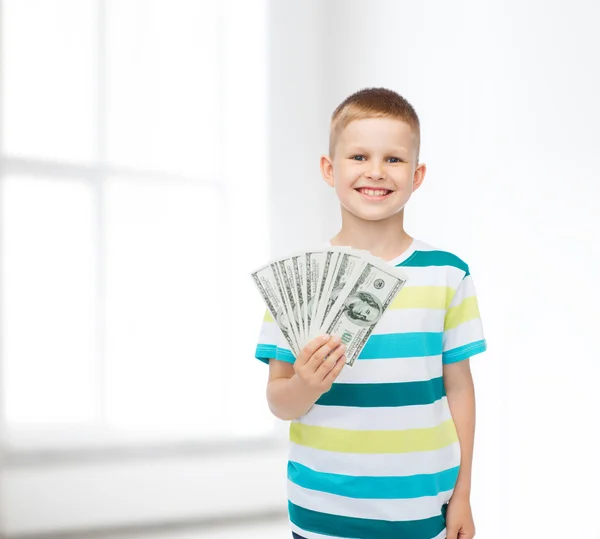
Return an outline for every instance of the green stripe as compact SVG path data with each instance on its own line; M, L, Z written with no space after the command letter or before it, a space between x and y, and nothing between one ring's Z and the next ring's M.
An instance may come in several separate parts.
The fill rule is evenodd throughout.
M396 266L416 267L439 266L451 266L465 271L465 276L469 275L469 269L466 263L454 254L443 251L417 251L410 257Z
M410 382L384 383L334 383L329 391L325 393L315 402L319 405L335 406L374 407L405 406L431 404L446 395L442 376L430 380Z
M338 537L348 537L368 539L398 539L403 538L430 539L440 534L444 529L447 508L447 504L443 504L440 515L420 520L398 521L392 521L360 518L335 515L315 511L303 508L288 501L288 508L290 519L295 525L305 531Z

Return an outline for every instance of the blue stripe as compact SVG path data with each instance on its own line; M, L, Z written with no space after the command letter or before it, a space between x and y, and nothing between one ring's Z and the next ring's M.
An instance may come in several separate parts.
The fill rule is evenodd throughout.
M443 346L443 332L411 332L407 333L397 333L370 335L363 349L357 359L362 360L395 358L414 357L424 357L442 354Z
M476 354L483 352L487 349L487 344L485 339L477 341L443 352L442 360L443 364L455 363L470 357Z
M441 355L443 350L443 332L410 332L406 333L395 333L370 335L363 349L357 359L362 360L415 357L423 357L437 355ZM290 350L271 344L259 344L256 348L255 357L265 362L269 357L293 363L296 358Z
M457 362L487 350L487 341L483 339L443 352L443 332L412 332L410 333L396 333L376 335L371 335L357 359L364 360L415 357L424 357L438 355L442 355L444 364ZM258 344L255 353L256 358L268 364L268 358L273 358L291 363L295 363L295 357L291 351L271 344Z
M301 487L317 491L354 498L367 499L397 499L416 498L426 496L435 496L442 492L451 490L455 486L459 471L459 466L441 472L429 474L419 474L408 476L353 476L320 472L315 471L299 463L291 461L288 464L288 479Z
M296 362L295 361L295 357L291 351L287 349L284 349L272 344L258 344L256 348L255 354L255 358L260 360L264 362L264 363L268 363L268 359L272 358L292 363Z

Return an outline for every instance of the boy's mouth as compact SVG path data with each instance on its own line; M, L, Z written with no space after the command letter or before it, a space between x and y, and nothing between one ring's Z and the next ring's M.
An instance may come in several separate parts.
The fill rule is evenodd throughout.
M354 189L366 198L370 200L381 200L385 199L388 195L392 193L393 191L385 189L377 189L361 188L357 188L359 189Z

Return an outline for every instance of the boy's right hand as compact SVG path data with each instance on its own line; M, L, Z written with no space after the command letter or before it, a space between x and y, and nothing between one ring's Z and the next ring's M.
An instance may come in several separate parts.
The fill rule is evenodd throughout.
M333 383L340 373L345 364L346 358L344 354L347 345L341 344L340 337L323 336L319 336L308 343L301 351L293 365L298 380L306 387L321 394L328 392Z

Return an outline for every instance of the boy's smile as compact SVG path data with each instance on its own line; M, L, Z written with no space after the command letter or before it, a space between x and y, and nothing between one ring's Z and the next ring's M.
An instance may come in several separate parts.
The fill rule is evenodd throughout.
M372 200L376 201L383 200L390 194L394 191L383 189L377 189L361 188L357 188L356 191L363 195L367 200Z

